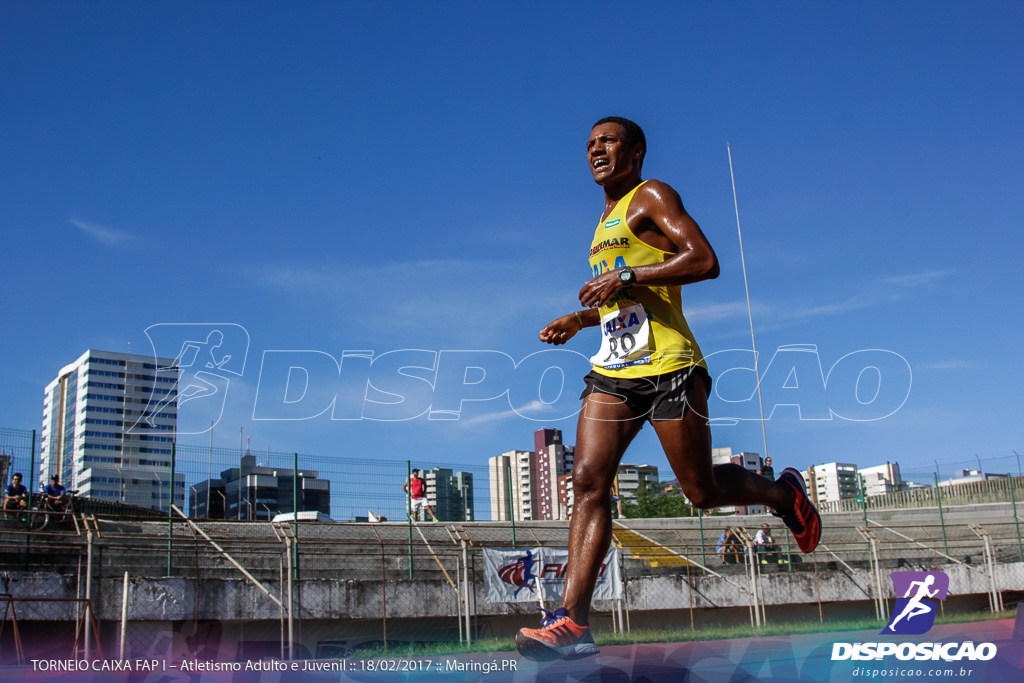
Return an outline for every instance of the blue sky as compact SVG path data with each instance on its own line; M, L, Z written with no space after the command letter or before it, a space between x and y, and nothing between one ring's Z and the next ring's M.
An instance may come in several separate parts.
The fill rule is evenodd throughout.
M545 409L533 378L495 366L494 388L505 382L515 398L464 404L459 420L330 420L330 412L300 420L253 420L258 388L268 405L289 400L280 377L260 374L266 351L301 351L340 358L344 350L498 351L516 362L542 349L536 334L548 320L577 308L576 294L588 275L586 255L603 200L585 165L585 141L594 120L615 113L642 124L649 142L644 175L674 185L720 255L721 278L684 288L684 308L705 353L751 348L726 145L732 147L761 370L782 346L814 345L824 372L853 352L874 348L890 354L853 356L867 368L898 355L906 363L880 367L879 403L907 394L884 419L801 420L795 408L778 405L767 426L769 454L783 467L844 460L866 466L896 459L908 470L1021 452L1022 188L1021 4L986 2L479 3L459 2L238 3L5 2L0 7L0 228L4 270L0 426L39 428L44 385L87 348L149 351L146 329L158 324L234 323L250 335L246 368L231 384L214 441L236 446L240 427L258 449L485 466L488 456L531 446L536 427L559 426L574 444L575 419L554 419L580 390L580 373L567 373L563 402ZM802 410L817 414L833 400L872 418L870 370L858 402L801 367L797 380ZM744 374L725 374L736 354L722 352L711 368L726 396L712 397L712 417L736 415ZM763 452L760 424L715 425L714 445ZM384 374L410 391L405 407L449 405L456 395L398 375L397 366ZM649 427L624 459L668 467ZM764 388L766 408L791 401L784 375ZM592 329L567 347L587 358L598 346ZM862 369L846 361L833 376L850 387ZM335 380L318 375L310 379L321 392Z

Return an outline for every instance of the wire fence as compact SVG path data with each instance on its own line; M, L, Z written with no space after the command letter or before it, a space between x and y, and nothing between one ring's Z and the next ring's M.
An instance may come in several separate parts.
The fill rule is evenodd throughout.
M360 651L426 641L473 641L489 635L510 636L517 628L536 624L536 603L486 602L483 549L515 547L506 523L445 524L273 522L135 518L80 514L55 520L40 532L0 521L0 610L0 664L14 664L43 656L229 661L356 657ZM888 575L898 571L944 572L949 578L949 594L941 609L998 611L1015 605L1024 593L1024 564L1011 505L997 504L950 508L942 525L931 509L898 511L864 522L858 513L828 513L822 542L816 552L802 555L779 527L774 547L754 544L754 533L770 518L762 516L659 520L618 520L613 543L619 548L623 583L621 599L595 601L592 622L599 631L686 625L696 629L725 619L754 625L863 616L884 620L891 616L898 596ZM519 524L515 548L566 546L566 522ZM723 551L718 542L729 523L739 544Z
M0 429L0 474L5 486L14 472L22 472L27 489L37 494L55 473L67 488L79 490L88 499L169 513L171 503L196 518L223 518L241 520L266 520L295 510L317 512L335 521L365 521L369 518L404 520L408 513L407 494L402 489L412 467L420 469L426 481L429 504L440 521L464 521L490 517L490 496L487 467L446 464L442 462L353 457L347 453L319 455L252 450L244 445L237 449L173 443L151 447L110 442L110 452L91 449L96 440L79 440L65 449L76 454L48 452L36 431Z
M0 665L43 656L226 661L302 658L336 658L423 641L473 641L490 635L510 637L519 627L537 625L536 607L550 604L487 602L484 549L567 546L567 522L442 521L439 525L408 522L403 484L410 462L331 458L181 446L160 481L183 490L170 509L170 492L142 476L119 476L112 501L94 497L77 501L75 513L11 513L0 519ZM784 528L768 515L616 520L613 543L619 548L623 586L619 599L594 601L593 622L598 630L688 625L694 629L724 620L763 624L860 616L890 618L898 597L889 574L902 571L944 572L949 579L949 595L939 609L1001 611L1024 597L1024 552L1017 501L1024 498L1024 476L933 487L933 494L906 492L826 507L823 540L814 554L800 553ZM0 452L8 456L8 466L47 475L33 433L0 429ZM360 519L362 510L394 521L330 523L311 519L272 521L308 492L299 509L328 500L330 518ZM479 497L460 479L438 469L438 480L463 497L458 505L489 503L478 469ZM777 540L759 545L754 536L766 523ZM150 507L134 504L148 488L156 490ZM248 478L254 480L253 493L229 484ZM234 519L215 518L214 496L224 496L219 512ZM720 542L726 527L734 529L735 541ZM953 475L951 463L942 463L942 474Z

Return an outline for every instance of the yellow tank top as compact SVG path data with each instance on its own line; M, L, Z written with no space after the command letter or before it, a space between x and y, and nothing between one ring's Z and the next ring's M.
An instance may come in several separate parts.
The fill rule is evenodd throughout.
M696 364L706 368L702 354L682 313L680 285L668 286L634 286L618 293L607 305L600 308L602 339L601 349L591 359L595 372L614 377L647 377L666 373ZM659 263L674 255L644 243L630 230L626 219L630 202L642 183L621 198L606 218L598 224L590 251L589 261L594 277L606 272L627 266L633 267Z

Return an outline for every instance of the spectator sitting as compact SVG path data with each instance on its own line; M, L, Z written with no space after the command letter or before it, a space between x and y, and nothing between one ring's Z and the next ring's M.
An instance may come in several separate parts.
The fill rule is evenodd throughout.
M68 503L68 496L65 488L60 484L59 475L56 474L51 477L51 483L44 488L44 492L45 502L55 511L62 512L66 510Z
M3 510L27 510L29 505L29 499L28 492L25 486L21 484L23 477L21 473L15 473L12 477L10 485L7 486L4 492L3 505Z
M755 536L754 543L757 555L762 564L781 562L781 558L778 555L780 547L776 544L769 525L765 523Z
M719 538L716 548L716 553L722 557L722 564L735 564L739 562L742 554L742 544L732 528L726 528Z

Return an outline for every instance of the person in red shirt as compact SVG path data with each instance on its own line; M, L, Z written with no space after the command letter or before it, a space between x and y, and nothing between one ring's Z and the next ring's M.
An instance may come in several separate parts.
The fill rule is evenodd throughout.
M420 477L420 471L417 469L412 469L409 481L402 485L402 489L411 497L411 511L410 516L413 521L416 521L419 509L425 509L431 516L435 522L439 521L429 505L426 496L426 481Z

